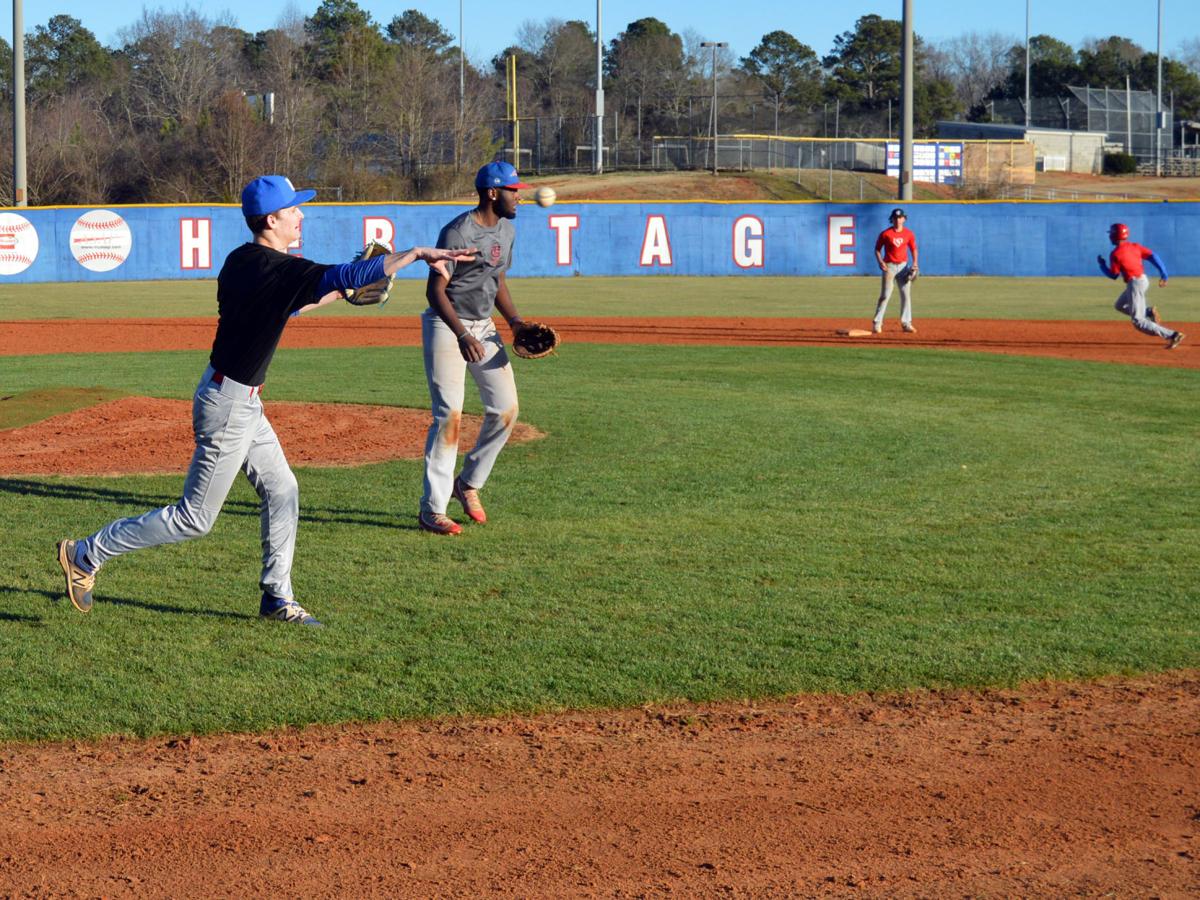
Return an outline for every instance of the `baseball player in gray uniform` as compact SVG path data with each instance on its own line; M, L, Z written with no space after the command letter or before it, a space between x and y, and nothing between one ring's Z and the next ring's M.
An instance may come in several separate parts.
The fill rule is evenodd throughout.
M178 503L136 517L116 520L86 538L59 542L58 559L66 578L66 594L80 612L90 611L96 571L109 560L128 552L199 537L209 533L239 472L244 472L260 497L262 557L260 615L265 618L316 626L321 624L294 599L291 572L299 513L298 485L263 407L260 396L268 367L289 317L345 297L344 290L366 286L421 258L436 270L445 260L474 258L470 253L418 248L343 265L322 265L287 253L287 247L299 238L304 215L299 206L316 196L313 190L298 190L283 176L265 176L251 180L242 193L242 210L254 239L230 252L219 274L217 292L219 318L210 359L193 396L194 453Z
M874 316L872 330L874 334L882 334L885 311L895 283L899 286L901 298L901 325L904 332L915 333L916 329L912 322L911 283L918 275L918 250L915 236L910 229L905 228L906 214L903 209L895 208L889 215L890 227L879 234L875 247L875 254L881 273L881 289ZM912 257L911 268L908 261L910 249Z
M515 217L522 185L512 164L495 162L483 166L476 175L477 206L454 219L440 231L438 248L474 250L477 255L471 262L447 262L448 275L431 270L427 285L428 308L422 315L424 362L431 399L432 417L425 449L425 470L419 516L420 528L439 535L460 535L463 527L445 514L451 496L461 504L467 517L478 524L487 520L478 492L484 487L500 452L511 434L519 413L513 369L491 316L498 309L516 336L523 324L510 296L504 275L512 260ZM459 476L454 477L465 388L465 374L469 371L477 386L484 409L484 420L475 446L467 453Z

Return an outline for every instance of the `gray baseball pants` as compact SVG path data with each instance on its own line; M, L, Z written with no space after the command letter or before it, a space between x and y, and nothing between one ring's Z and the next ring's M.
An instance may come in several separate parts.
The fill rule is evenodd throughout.
M425 448L425 470L420 508L422 512L444 514L451 496L457 459L461 418L465 395L465 375L469 370L477 386L484 410L483 422L475 446L467 453L459 478L470 488L481 489L486 483L499 454L517 422L518 406L514 375L502 340L491 318L475 320L461 319L462 323L485 348L483 361L468 364L462 356L456 335L430 307L422 315L422 331L425 369L431 398L432 417Z
M1135 328L1144 333L1166 339L1172 338L1175 333L1172 329L1166 328L1146 318L1147 305L1146 300L1149 281L1145 274L1129 280L1114 305L1115 309L1130 317Z
M903 263L885 262L885 270L881 272L881 289L873 322L875 329L882 328L886 308L895 284L899 286L901 301L901 325L912 325L910 270L907 262Z
M220 385L212 381L213 368L208 366L193 397L193 424L195 447L179 503L138 516L114 521L83 541L86 557L97 567L123 553L204 536L211 530L239 472L244 472L260 497L262 556L261 590L275 597L294 600L290 577L299 517L298 483L287 462L278 439L264 412L257 390L226 377Z

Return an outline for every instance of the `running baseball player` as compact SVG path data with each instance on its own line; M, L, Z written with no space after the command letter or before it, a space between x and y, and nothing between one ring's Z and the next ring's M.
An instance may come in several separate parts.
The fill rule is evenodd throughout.
M445 513L451 496L461 504L468 519L480 524L487 520L479 495L516 423L518 403L513 370L492 316L498 309L516 337L523 325L509 292L504 273L511 264L519 191L529 186L521 183L514 167L506 162L492 162L480 168L475 179L478 205L449 222L440 232L437 247L446 249L475 248L478 254L471 262L447 262L448 274L431 270L427 284L428 307L421 316L425 369L431 398L432 418L425 449L425 469L419 515L420 528L439 535L460 535L462 527ZM484 409L483 423L475 446L467 453L460 473L454 477L467 371L476 383Z
M298 484L264 410L260 396L267 371L289 317L345 297L344 290L371 285L420 258L436 270L447 260L470 260L470 252L416 248L343 265L322 265L287 253L287 248L300 237L304 214L299 206L315 197L314 190L296 190L286 177L272 175L253 179L242 192L242 211L254 239L229 253L218 277L217 294L219 317L211 354L193 397L194 453L178 503L134 517L114 521L85 539L60 541L57 558L66 577L66 592L74 607L83 613L91 610L96 572L108 561L124 553L204 536L211 530L238 473L244 472L261 499L262 556L260 617L313 626L322 625L294 599L291 571L299 514Z
M1174 350L1185 338L1184 333L1163 327L1160 323L1157 309L1153 306L1147 307L1146 297L1149 282L1144 270L1143 260L1147 260L1154 265L1160 275L1158 286L1163 289L1168 284L1168 274L1162 261L1152 250L1129 240L1129 228L1124 223L1114 223L1109 230L1109 238L1114 247L1107 262L1101 254L1096 257L1103 275L1113 280L1123 277L1126 287L1113 305L1118 311L1130 317L1133 325L1141 332L1167 340L1166 350Z
M903 332L915 334L916 330L912 322L911 295L911 283L918 275L918 250L916 238L912 231L905 227L906 214L902 208L894 208L889 215L890 226L880 233L875 244L875 254L881 273L881 288L874 317L872 331L875 335L882 333L885 311L895 283L899 285L901 300L901 324ZM911 265L909 265L909 254L911 250Z

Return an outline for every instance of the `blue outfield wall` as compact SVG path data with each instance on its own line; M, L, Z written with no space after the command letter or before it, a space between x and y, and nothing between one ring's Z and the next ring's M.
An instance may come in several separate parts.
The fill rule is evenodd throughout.
M877 273L872 249L894 203L740 203L684 202L622 203L577 202L542 209L528 202L520 206L512 276L635 275L860 275ZM1133 239L1154 249L1175 275L1200 275L1200 257L1190 245L1200 231L1200 202L993 202L908 204L909 224L918 239L922 271L927 275L1096 276L1095 256L1108 253L1107 228L1114 220L1129 224ZM237 206L213 205L0 209L0 283L214 278L226 254L250 237ZM434 243L441 226L467 208L456 204L327 204L306 204L302 246L292 251L323 262L348 261L367 238L378 237L398 247ZM424 265L403 270L402 277L424 278Z

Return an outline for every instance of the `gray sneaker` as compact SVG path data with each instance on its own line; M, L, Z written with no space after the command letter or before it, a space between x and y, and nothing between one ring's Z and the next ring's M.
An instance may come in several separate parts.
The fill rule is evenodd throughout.
M317 620L299 604L293 600L286 600L263 593L260 603L260 617L268 619L316 627L324 627L322 623Z
M58 560L66 578L66 593L72 604L78 611L86 613L90 610L93 604L92 592L94 588L95 575L86 571L76 564L76 540L62 540L57 546Z

